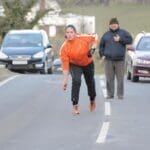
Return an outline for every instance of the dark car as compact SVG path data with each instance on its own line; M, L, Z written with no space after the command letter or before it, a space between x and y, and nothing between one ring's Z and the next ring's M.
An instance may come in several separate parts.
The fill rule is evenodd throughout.
M150 77L150 33L146 33L142 32L144 33L139 33L136 37L134 41L133 45L128 47L127 55L126 59L127 71L127 79L128 79L134 82L138 82L139 81L139 77Z
M52 47L49 41L47 34L44 30L10 30L6 35L2 43L0 53L0 60L1 64L5 65L5 67L11 70L20 71L40 71L40 73L52 73L52 66L54 58L54 53L52 49Z

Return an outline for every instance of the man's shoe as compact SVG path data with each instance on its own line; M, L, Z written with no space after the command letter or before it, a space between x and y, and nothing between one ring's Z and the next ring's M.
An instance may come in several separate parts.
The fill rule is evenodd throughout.
M96 103L95 100L93 101L91 101L89 107L90 112L93 112L94 111L96 107Z
M76 115L79 114L80 114L79 107L78 105L73 105L72 113Z
M108 96L110 95L106 96L106 99L113 99L115 97L113 96Z

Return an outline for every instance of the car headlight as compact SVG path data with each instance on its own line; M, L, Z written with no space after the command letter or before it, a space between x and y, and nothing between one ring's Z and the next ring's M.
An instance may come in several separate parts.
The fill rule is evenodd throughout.
M33 58L43 58L44 56L44 52L42 51L40 52L39 52L33 55Z
M136 60L137 65L138 64L143 64L143 60L138 58Z
M142 65L149 65L150 63L150 61L148 60L146 60L138 58L136 60L136 64L139 65L137 64Z
M0 59L7 59L8 57L5 53L1 52L0 53Z

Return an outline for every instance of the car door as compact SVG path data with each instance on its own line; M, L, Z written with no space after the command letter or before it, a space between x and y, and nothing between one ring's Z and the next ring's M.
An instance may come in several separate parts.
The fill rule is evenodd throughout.
M48 67L49 68L53 67L52 66L52 62L54 61L54 53L51 45L49 44L51 43L48 43L45 49L45 53L47 57Z
M52 73L52 66L54 59L54 52L52 48L52 45L50 43L47 35L46 32L43 31L43 41L44 49L46 57L48 70L49 73Z

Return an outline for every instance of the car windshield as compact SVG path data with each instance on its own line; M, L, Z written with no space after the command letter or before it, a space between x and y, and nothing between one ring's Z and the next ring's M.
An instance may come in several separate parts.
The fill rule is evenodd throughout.
M141 38L141 39L138 44L136 49L140 51L150 51L150 35L149 37L145 37Z
M44 44L42 42L42 38L41 34L37 33L24 33L22 34L8 34L4 40L3 45L5 47L40 47Z

